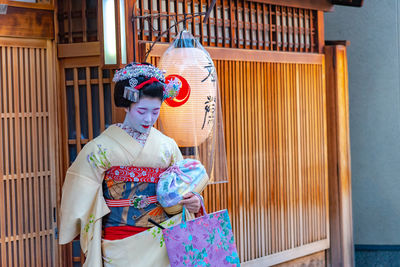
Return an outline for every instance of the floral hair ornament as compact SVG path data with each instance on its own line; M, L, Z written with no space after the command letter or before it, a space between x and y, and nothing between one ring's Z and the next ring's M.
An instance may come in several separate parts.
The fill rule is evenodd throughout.
M173 78L168 80L167 80L164 87L164 100L168 98L174 98L178 95L180 90L182 87L182 82L176 77Z
M155 82L159 82L163 84L163 100L169 98L173 98L177 96L182 85L179 80L175 79L165 82L164 72L150 64L145 64L131 63L126 66L115 73L113 80L113 82L117 82L129 79L129 86L125 86L123 97L128 100L132 102L139 102L139 90L143 88L145 85L150 84ZM143 76L149 79L139 84L137 79L139 76Z

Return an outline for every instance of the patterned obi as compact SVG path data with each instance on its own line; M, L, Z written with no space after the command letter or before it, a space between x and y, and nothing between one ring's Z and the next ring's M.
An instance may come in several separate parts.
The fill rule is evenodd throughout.
M103 227L127 226L142 227L154 227L148 220L150 218L159 223L165 221L168 217L161 206L157 203L156 192L157 183L160 175L166 169L156 168L148 168L128 166L114 166L106 171L103 183L103 194L106 202L111 211L108 215L103 218Z

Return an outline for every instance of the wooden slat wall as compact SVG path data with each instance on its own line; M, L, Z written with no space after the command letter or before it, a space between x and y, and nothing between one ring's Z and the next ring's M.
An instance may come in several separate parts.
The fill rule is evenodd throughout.
M324 61L308 64L256 62L215 60L220 84L229 174L229 183L208 186L204 194L207 207L209 212L227 208L230 214L241 261L244 262L265 257L265 261L258 261L255 266L274 264L305 255L310 251L301 247L314 244L311 251L321 251L327 248L329 236L328 219L326 128L324 76ZM151 63L157 64L159 57L150 57ZM285 251L281 258L269 257Z
M54 231L55 193L55 137L54 80L53 48L51 42L25 39L21 40L0 38L0 114L1 118L0 135L0 260L0 266L54 266Z

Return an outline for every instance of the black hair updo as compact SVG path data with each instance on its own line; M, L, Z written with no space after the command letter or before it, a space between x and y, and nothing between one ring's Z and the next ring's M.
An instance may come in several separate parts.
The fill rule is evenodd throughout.
M163 101L164 85L160 82L153 82L142 87L139 91L139 99L144 97L157 98ZM129 79L125 79L127 80L118 81L115 86L114 93L114 102L117 107L129 108L133 102L123 97L125 88L126 86L130 87ZM152 78L153 77L139 76L134 78L138 81L138 84L140 84ZM135 65L139 63L131 63L131 65ZM152 64L146 63L141 64L151 65Z

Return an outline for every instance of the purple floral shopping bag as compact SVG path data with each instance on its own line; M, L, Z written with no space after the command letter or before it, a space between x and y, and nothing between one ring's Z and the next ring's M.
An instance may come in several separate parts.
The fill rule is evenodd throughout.
M171 267L190 266L208 266L213 267L232 266L239 267L240 263L235 243L229 216L227 210L222 210L211 214L207 214L202 202L203 210L205 215L190 221L185 221L185 210L184 208L181 224L163 230L163 233Z

